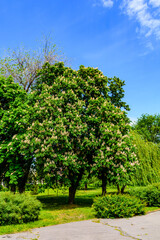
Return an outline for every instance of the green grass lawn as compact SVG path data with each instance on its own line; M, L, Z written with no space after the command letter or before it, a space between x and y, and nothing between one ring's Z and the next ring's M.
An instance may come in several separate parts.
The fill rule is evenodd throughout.
M101 194L101 189L98 189L94 190L78 190L76 196L74 205L69 205L67 204L68 198L68 192L63 192L63 194L60 190L57 192L52 191L54 190L50 190L48 196L48 190L44 193L37 196L37 198L41 201L43 208L40 215L39 220L34 222L23 224L12 225L0 226L0 235L5 234L14 233L22 231L26 231L32 229L32 228L36 228L53 225L66 223L76 221L86 220L95 218L94 213L91 207L91 206L93 202L93 198ZM153 207L153 208L149 207L151 208L146 208L146 212L157 210L158 208ZM115 192L116 192L116 189L108 189L108 193Z

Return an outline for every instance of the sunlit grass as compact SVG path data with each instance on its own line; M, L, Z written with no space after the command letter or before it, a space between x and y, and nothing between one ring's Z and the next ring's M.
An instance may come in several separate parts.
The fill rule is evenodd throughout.
M24 224L11 225L3 226L0 227L0 234L13 233L30 230L30 229L35 228L43 227L47 226L60 224L77 221L86 220L94 218L94 215L90 207L83 208L79 208L75 206L70 209L65 209L65 207L60 210L42 210L38 221L33 222Z
M146 208L146 213L148 213L156 211L160 211L160 207L146 207L145 210Z

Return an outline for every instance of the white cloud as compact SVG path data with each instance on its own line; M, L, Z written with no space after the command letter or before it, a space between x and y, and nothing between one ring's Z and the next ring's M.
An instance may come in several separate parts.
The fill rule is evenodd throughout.
M150 1L144 0L123 0L122 8L127 15L132 18L138 21L139 24L142 32L144 33L146 37L148 37L152 35L155 35L157 39L159 39L160 41L160 18L156 17L155 18L156 14L154 11L153 6L156 7L156 11L158 6L159 9L157 10L160 10L160 0L148 0Z
M139 32L149 39L149 37L153 36L158 40L160 40L160 0L94 0L95 2L94 6L102 6L106 8L112 8L114 4L114 2L119 2L121 10L132 19L138 23L138 27L136 28L136 32Z
M150 4L154 7L160 7L160 0L150 0L149 3Z
M113 7L113 0L101 0L102 3L104 7L110 8Z

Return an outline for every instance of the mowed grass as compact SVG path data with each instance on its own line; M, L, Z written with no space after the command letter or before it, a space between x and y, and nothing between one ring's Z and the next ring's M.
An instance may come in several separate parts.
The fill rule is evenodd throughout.
M23 224L12 225L0 226L0 235L12 233L16 233L18 232L32 230L30 229L36 228L54 225L67 223L70 222L86 220L93 219L95 218L94 213L94 212L91 207L93 202L93 199L97 196L101 195L101 189L97 189L95 190L78 190L76 194L75 203L76 204L70 205L67 204L68 200L68 191L62 192L60 190L55 192L56 191L50 190L45 192L45 193L37 195L37 199L41 201L43 208L40 215L39 220L34 222ZM153 211L159 209L154 207L155 208L146 208L146 212L148 212ZM108 193L111 193L116 192L116 189L108 189Z

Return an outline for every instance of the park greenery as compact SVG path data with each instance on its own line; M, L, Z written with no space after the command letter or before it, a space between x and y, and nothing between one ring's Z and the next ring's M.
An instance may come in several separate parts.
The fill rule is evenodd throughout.
M33 55L26 51L16 52L1 61L0 74L0 174L1 190L16 193L17 191L21 194L27 191L34 195L48 190L65 192L65 197L61 199L63 204L58 205L58 209L66 204L66 189L69 193L68 195L69 210L73 210L74 204L87 206L86 213L78 220L93 218L93 214L89 208L93 205L97 212L97 216L104 217L123 217L127 217L144 213L143 201L150 207L154 206L159 207L159 202L151 205L148 201L155 203L155 199L147 200L147 194L158 197L159 191L159 185L147 186L160 182L160 115L153 115L143 114L132 127L126 112L130 110L128 103L123 102L125 82L116 77L108 78L97 68L80 66L78 70L74 70L58 60L55 50L55 46L49 46L47 41L45 46L40 54ZM34 200L21 197L17 194L13 195L1 195L2 205L6 205L7 197L13 211L11 215L15 216L22 205L28 204ZM43 208L56 209L55 198L38 196L37 197L42 203ZM145 186L142 191L144 195L135 191L127 191L131 196L122 196L127 186ZM96 195L100 195L99 189L89 197L87 191L88 186L95 188L101 187L103 198L93 201ZM83 201L83 197L76 203L77 192L84 188L88 199ZM28 217L29 221L38 219L40 207L39 203L35 201L35 208L38 215L30 213L36 219ZM108 196L107 186L117 190L118 195ZM12 218L14 223L23 223L23 217ZM4 216L0 217L1 225L6 224ZM103 213L106 208L112 208L112 212ZM40 227L44 224L40 214ZM46 220L46 224L50 225L51 221ZM12 203L18 203L16 208ZM101 205L107 206L102 210ZM135 200L135 196L142 200ZM19 203L21 198L24 203ZM9 206L7 211L11 212ZM55 214L51 219L55 219ZM9 219L7 223L12 223ZM18 200L14 200L16 196Z
M159 207L160 205L160 184L158 183L150 185L147 185L149 186L135 188L131 190L129 191L131 192L129 192L131 196L135 196L139 198L139 199L143 201L148 205L146 206L153 207Z
M99 218L127 218L132 217L136 215L141 215L145 213L145 204L139 199L133 196L134 197L127 195L107 195L107 196L96 198L93 204L93 207L96 213L96 217Z
M1 226L5 225L14 224L25 223L37 220L40 213L41 208L41 204L37 199L32 197L29 195L23 195L25 194L17 195L16 193L16 195L8 193L4 193L0 195L0 224Z
M136 148L137 152L136 153L139 163L139 167L136 170L133 177L132 178L132 184L136 186L146 186L153 183L157 183L160 182L160 149L159 144L153 143L155 142L150 142L146 140L144 140L143 136L139 134L136 132L134 132L134 142L137 147Z
M7 225L0 226L0 235L11 233L15 233L17 232L30 230L34 228L49 226L53 225L62 224L70 222L86 220L92 219L92 221L99 222L99 220L95 218L96 213L93 207L92 208L93 200L99 196L100 198L101 192L101 188L91 189L89 184L88 190L78 190L75 199L75 204L71 205L68 205L68 193L67 188L64 192L62 189L49 189L49 193L46 188L45 192L41 193L36 196L41 203L42 207L38 220L26 223L21 224ZM108 187L107 196L110 195L117 196L117 189L114 187ZM155 210L159 210L159 207L145 207L145 213ZM134 190L133 186L131 189L126 188L126 192Z
M151 115L147 114L142 114L142 115L134 125L133 127L135 131L136 131L142 136L144 140L155 143L160 143L160 114Z

